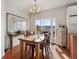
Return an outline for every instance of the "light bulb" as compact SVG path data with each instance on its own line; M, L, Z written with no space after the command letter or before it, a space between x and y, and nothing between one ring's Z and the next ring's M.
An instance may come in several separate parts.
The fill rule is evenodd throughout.
M29 10L32 11L32 9Z
M36 11L39 12L39 10Z
M38 9L40 10L40 6Z
M34 9L36 9L35 5L33 8Z

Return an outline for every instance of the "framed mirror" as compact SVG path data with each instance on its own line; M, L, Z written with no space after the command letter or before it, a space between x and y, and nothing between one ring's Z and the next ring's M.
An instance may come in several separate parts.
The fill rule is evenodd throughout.
M7 27L7 32L13 33L14 32L20 32L21 33L26 31L29 30L29 23L28 19L20 16L9 13L6 13L6 17L7 25L6 29Z

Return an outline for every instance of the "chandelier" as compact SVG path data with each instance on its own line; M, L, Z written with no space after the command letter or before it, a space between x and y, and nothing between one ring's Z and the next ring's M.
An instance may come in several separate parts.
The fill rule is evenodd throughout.
M33 8L30 9L30 12L33 13L39 13L40 9L37 5L36 2L36 0L34 0L34 3Z

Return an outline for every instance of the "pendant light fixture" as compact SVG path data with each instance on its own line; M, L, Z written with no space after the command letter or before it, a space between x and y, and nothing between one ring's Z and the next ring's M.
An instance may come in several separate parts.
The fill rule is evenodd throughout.
M33 3L34 4L32 8L30 10L31 13L39 13L40 11L40 7L37 6L36 1L37 0L34 0Z

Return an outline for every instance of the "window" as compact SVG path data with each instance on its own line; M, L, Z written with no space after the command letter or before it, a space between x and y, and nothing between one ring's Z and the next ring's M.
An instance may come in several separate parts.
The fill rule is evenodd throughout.
M36 34L39 34L43 32L44 31L50 32L51 33L50 38L51 36L50 41L51 43L55 43L56 31L56 19L54 18L46 18L44 19L39 19L35 20L35 24L36 28L35 26L36 30Z
M47 19L41 19L35 20L36 32L42 33L40 32L44 31L49 31L50 32L52 26L55 27L55 20L50 18L45 18Z
M41 26L41 20L36 20L35 25L37 25Z
M51 23L51 19L44 19L46 20L42 20L42 31L50 31Z

